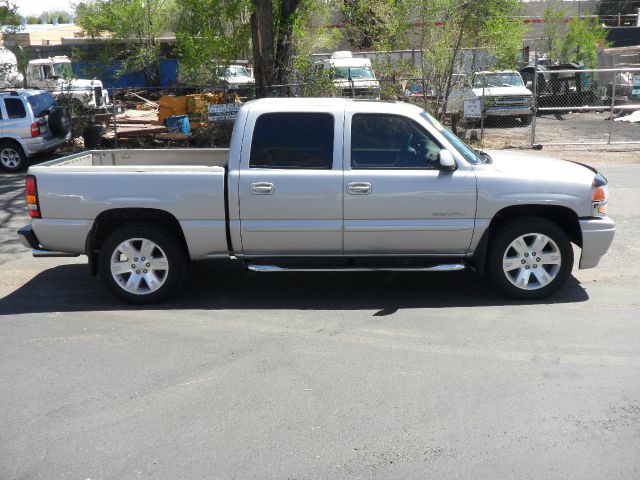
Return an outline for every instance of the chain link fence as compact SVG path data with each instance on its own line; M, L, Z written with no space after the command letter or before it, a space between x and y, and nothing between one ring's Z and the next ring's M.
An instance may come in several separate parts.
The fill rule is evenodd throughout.
M640 148L640 68L617 68L590 70L534 66L521 69L523 82L515 72L485 72L458 79L447 96L420 77L394 77L378 79L374 85L363 85L354 80L337 84L330 81L320 80L269 86L265 88L267 97L339 97L411 102L433 114L437 114L460 136L473 145L484 149L527 148L542 146L627 144L632 148ZM75 131L77 148L154 147L223 147L228 145L233 124L234 113L243 102L255 98L255 89L248 85L232 89L184 85L170 88L111 89L110 94L113 104L105 108L85 111L74 117Z
M624 144L640 146L640 117L637 113L640 109L640 68L581 69L543 68L537 66L537 75L531 75L533 84L534 102L533 106L534 116L531 133L531 146L545 146L616 145Z

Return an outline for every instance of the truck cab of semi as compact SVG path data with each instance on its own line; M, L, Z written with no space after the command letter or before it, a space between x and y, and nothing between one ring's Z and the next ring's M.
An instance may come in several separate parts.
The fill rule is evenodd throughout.
M68 96L71 103L84 107L100 107L109 103L109 96L101 81L96 79L91 80L75 78L71 60L65 56L55 56L46 58L29 61L27 68L27 83L30 87L50 91L57 98Z

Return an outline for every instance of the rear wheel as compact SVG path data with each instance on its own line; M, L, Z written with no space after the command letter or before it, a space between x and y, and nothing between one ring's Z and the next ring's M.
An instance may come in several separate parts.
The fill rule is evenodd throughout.
M26 161L26 157L21 147L13 142L6 141L4 142L0 142L0 168L6 171L12 172L16 172L24 168Z
M573 266L573 251L569 240L565 232L553 222L542 218L531 217L511 222L498 231L490 248L489 259L489 270L494 281L500 289L513 298L522 299L537 299L546 297L554 293L563 286L570 274Z
M100 252L100 268L102 280L113 295L126 302L136 304L145 304L156 303L166 298L181 283L185 270L185 258L176 238L163 229L144 224L131 224L118 228L107 238Z

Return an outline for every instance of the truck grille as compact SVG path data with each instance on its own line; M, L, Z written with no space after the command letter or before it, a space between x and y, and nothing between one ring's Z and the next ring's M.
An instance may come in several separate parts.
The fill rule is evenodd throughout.
M102 88L100 87L94 87L94 91L95 99L96 106L101 106L102 104Z
M496 96L491 98L488 103L497 106L522 106L529 107L531 104L531 97L524 95L517 96Z
M352 97L357 98L366 98L370 99L379 96L379 91L374 88L354 88L353 90L350 88L346 88L342 90L342 96L348 98Z

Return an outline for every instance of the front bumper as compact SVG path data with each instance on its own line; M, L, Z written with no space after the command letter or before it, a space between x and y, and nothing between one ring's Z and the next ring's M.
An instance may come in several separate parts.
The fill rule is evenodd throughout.
M26 247L32 249L32 255L35 257L75 257L80 256L77 254L51 251L43 249L38 240L30 224L19 229L17 233L18 233L21 243Z
M592 268L597 266L601 258L608 250L613 240L615 233L615 223L607 216L602 218L588 218L580 219L579 222L582 233L582 251L579 266L580 269L585 269Z
M532 111L531 108L522 106L524 107L487 107L485 110L485 116L517 116L532 115Z

